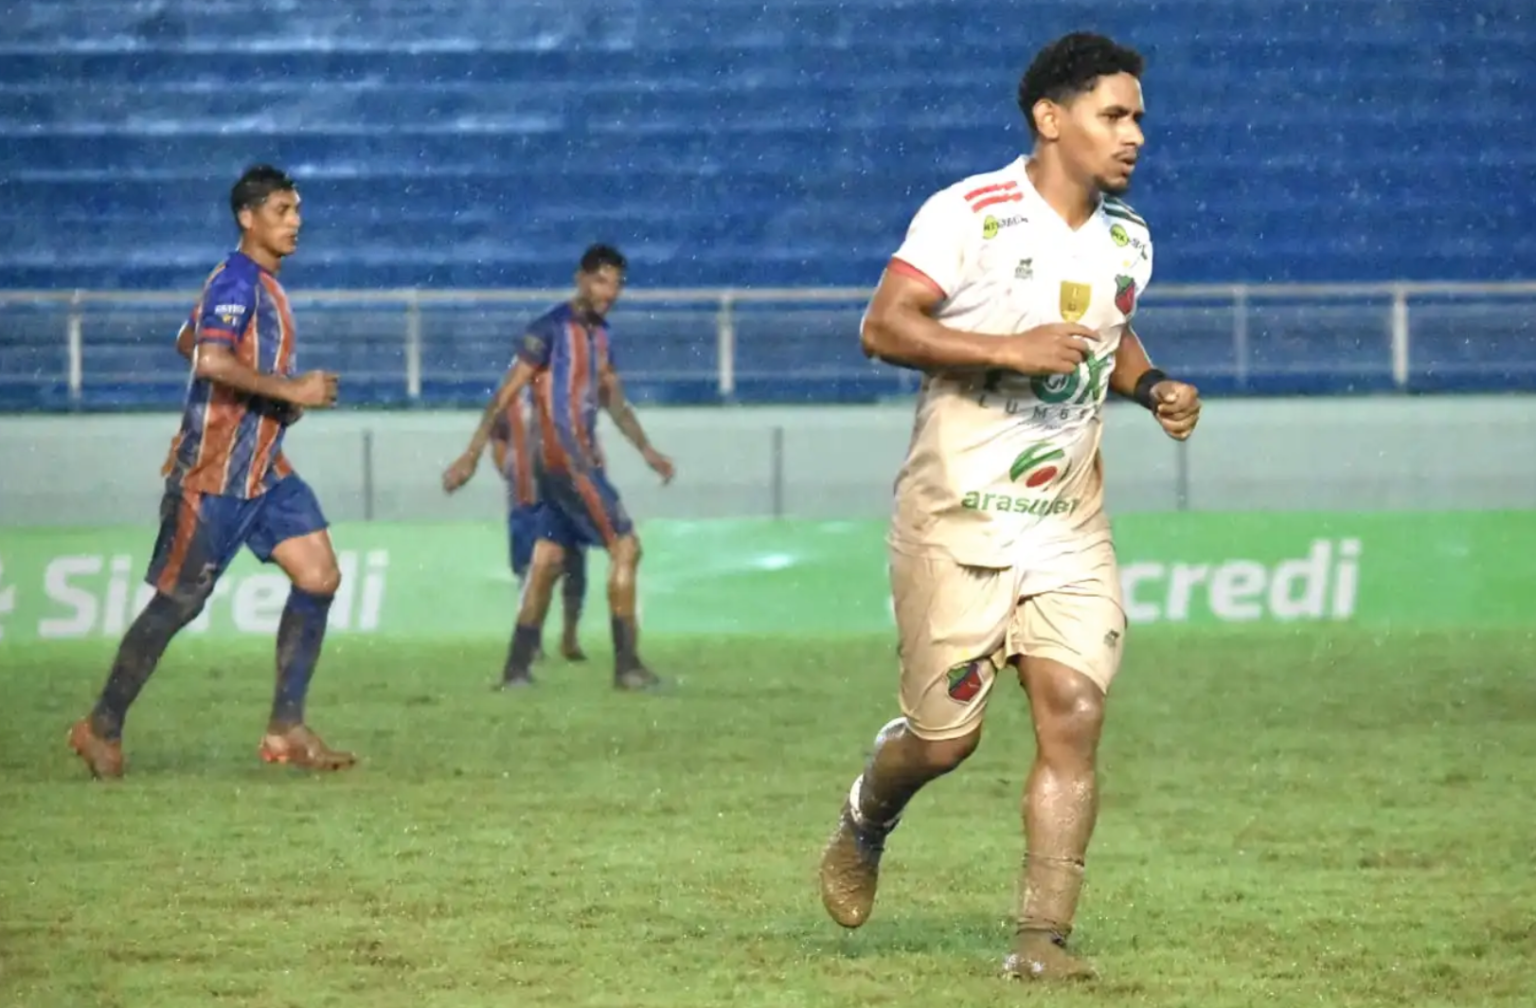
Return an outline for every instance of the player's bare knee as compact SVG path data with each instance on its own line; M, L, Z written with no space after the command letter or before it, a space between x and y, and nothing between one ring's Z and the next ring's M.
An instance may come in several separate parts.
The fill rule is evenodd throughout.
M337 593L341 585L342 575L336 563L311 565L296 572L292 580L295 587L308 594L323 597L331 597Z
M538 543L534 550L530 563L529 577L535 581L552 583L564 572L567 565L566 558L566 551L559 545L544 539Z
M615 540L609 550L612 563L616 567L621 567L632 570L638 567L642 552L640 542L637 536L631 534L622 536Z
M1089 753L1096 746L1104 718L1104 695L1102 689L1085 674L1059 662L1025 660L1020 667L1020 679L1029 695L1041 753L1048 758L1057 751L1063 755Z
M894 742L903 745L912 761L921 763L933 777L945 774L957 768L977 750L981 736L981 729L979 725L960 737L941 739L925 739L912 732L905 719L898 719L885 726L877 737L877 746Z
M212 592L212 583L205 586L200 585L158 594L159 603L146 608L145 616L179 629L192 623L202 612Z
M981 731L977 729L966 735L952 739L926 741L922 743L923 759L930 772L936 776L948 773L957 768L975 752L979 744Z

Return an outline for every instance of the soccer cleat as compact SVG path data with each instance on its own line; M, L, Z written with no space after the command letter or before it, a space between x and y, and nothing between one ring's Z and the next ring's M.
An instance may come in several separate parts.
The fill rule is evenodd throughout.
M1042 930L1022 930L1016 935L1014 952L1004 961L1003 976L1013 979L1049 981L1082 981L1095 979L1096 973L1086 961L1066 951L1064 937L1056 933Z
M530 671L509 669L504 672L502 679L497 682L493 688L498 691L511 690L532 686L536 683Z
M845 800L836 830L823 852L819 875L822 902L830 916L841 926L851 929L859 927L870 918L877 891L880 865L889 829L861 824L854 817L851 805Z
M662 684L662 680L648 669L641 665L636 665L630 668L615 673L614 684L615 689L630 691L643 691L656 688Z
M314 732L302 723L279 733L269 732L262 739L259 750L260 758L268 764L285 764L304 769L329 771L347 769L355 765L357 758L353 753L332 749Z
M561 654L566 661L576 663L587 661L587 656L577 641L573 639L561 642Z
M88 717L80 720L73 725L67 737L70 747L86 764L95 779L120 779L125 773L125 763L120 739L109 739L97 734Z

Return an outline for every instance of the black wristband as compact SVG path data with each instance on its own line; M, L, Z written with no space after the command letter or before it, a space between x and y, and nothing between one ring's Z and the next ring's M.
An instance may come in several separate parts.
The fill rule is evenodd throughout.
M1166 373L1156 368L1150 368L1139 377L1134 389L1132 398L1149 410L1155 410L1157 404L1152 398L1152 390L1156 384L1170 378Z

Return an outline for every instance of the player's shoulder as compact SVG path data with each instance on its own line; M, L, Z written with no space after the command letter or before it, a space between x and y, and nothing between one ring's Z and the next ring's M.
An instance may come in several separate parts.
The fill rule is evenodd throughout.
M252 290L258 284L260 270L252 260L238 252L232 252L213 267L206 277L204 283L204 290L219 289L229 291L237 289Z
M999 167L966 175L933 192L928 198L928 202L940 205L947 211L968 216L981 214L991 208L1021 202L1024 198L1024 190L1020 180L1022 170L1017 159Z
M526 326L527 331L548 338L562 333L570 316L570 307L568 303L563 302L550 308L533 318Z
M1144 217L1130 205L1120 198L1106 195L1102 200L1100 211L1108 221L1112 229L1117 224L1131 236L1150 241L1151 235L1150 227Z

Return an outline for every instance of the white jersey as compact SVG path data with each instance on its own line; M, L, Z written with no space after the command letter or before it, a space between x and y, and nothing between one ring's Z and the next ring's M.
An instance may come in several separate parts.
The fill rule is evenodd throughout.
M1147 225L1125 204L1107 197L1084 226L1074 232L1033 188L1021 157L1000 170L973 176L931 195L916 214L891 268L919 272L945 295L935 317L949 328L986 334L1013 335L1051 322L1074 321L1100 334L1090 356L1073 374L1033 378L1009 372L926 375L922 383L908 454L896 481L890 541L906 550L938 551L963 564L993 568L1022 567L1046 581L1073 577L1073 561L1109 539L1099 455L1103 405L1120 340L1152 273L1152 246Z

